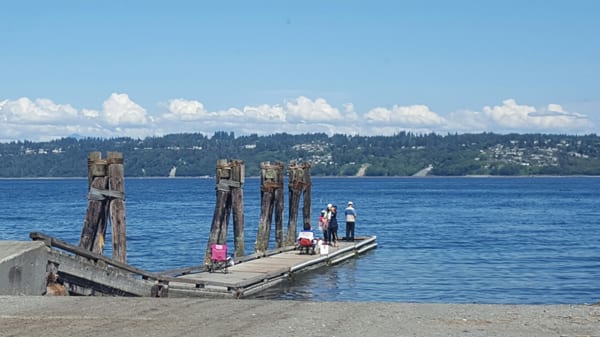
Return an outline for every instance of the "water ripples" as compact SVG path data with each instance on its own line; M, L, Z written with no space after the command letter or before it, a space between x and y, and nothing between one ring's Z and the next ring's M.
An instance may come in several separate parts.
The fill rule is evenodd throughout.
M358 212L357 235L378 235L378 248L358 258L295 277L262 294L260 298L307 300L482 303L592 303L600 301L600 206L600 178L435 178L429 179L393 178L314 178L312 192L314 224L319 210L331 202L343 209L349 198L354 202ZM128 261L137 267L157 271L199 264L203 258L215 204L214 179L127 179L126 183L127 203ZM88 180L45 180L0 180L0 238L4 240L28 240L28 232L41 231L74 244L78 242L87 204L84 198ZM259 179L247 179L244 190L246 254L253 251L260 210ZM231 225L229 245L233 247ZM106 255L110 255L110 241L108 241ZM343 236L343 221L339 230Z

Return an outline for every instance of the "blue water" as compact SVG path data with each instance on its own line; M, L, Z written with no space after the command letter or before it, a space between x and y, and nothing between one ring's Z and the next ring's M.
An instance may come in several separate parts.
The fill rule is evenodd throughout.
M524 178L313 178L313 225L321 208L330 201L342 208L349 199L355 203L358 212L357 235L378 235L378 248L360 257L330 268L325 268L300 276L262 295L267 298L307 300L533 304L594 303L600 300L600 177L528 177ZM127 178L125 182L129 263L140 268L157 271L201 264L215 205L215 181L211 179L139 179ZM12 180L0 180L0 240L29 240L29 231L40 231L74 244L78 242L86 210L87 179ZM260 211L259 179L247 179L244 189L246 252L252 253ZM110 256L110 242L105 254Z

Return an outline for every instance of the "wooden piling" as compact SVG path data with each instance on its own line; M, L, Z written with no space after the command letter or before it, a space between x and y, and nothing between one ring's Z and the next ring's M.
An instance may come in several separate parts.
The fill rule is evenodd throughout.
M96 240L96 235L99 227L106 226L105 200L90 193L88 195L88 205L80 239L79 246L91 252ZM90 191L103 189L106 184L106 177L94 177L90 186Z
M90 152L88 155L88 189L89 189L95 177L105 177L107 172L106 171L106 162L103 162L101 152L95 151L97 152Z
M230 215L233 212L233 228L234 234L235 256L238 257L244 256L245 252L244 241L244 220L243 197L243 185L245 180L245 176L244 164L242 160L233 160L230 162L224 159L217 160L216 179L216 203L209 237L204 258L204 265L209 265L211 257L211 246L213 243L222 244L227 244L227 234Z
M262 254L268 250L271 227L272 222L273 206L272 199L273 201L273 193L272 189L268 189L263 186L261 188L261 210L260 214L259 223L255 245L255 253Z
M303 165L304 178L303 181L304 190L303 188L303 228L312 228L311 221L312 199L312 188L311 169L311 165L309 162L305 162Z
M105 199L98 193L92 192L104 190L106 185L106 162L102 160L101 152L92 152L88 154L88 205L80 239L79 246L91 252L96 241L96 237L99 227L101 231L106 226Z
M274 211L275 227L276 232L275 235L276 245L275 243L275 248L280 248L284 246L284 218L283 220L284 212L284 187L283 189L284 175L283 164L281 164L281 169L277 171L278 175L277 181L281 182L278 188L274 190L275 207Z
M106 239L106 234L108 226L109 212L109 204L107 199L102 201L101 217L98 222L91 251L96 254L103 255ZM107 178L105 177L99 179L103 179L106 185Z
M100 152L91 152L88 156L88 205L80 239L79 246L94 253L103 254L109 220L112 225L113 259L126 263L126 236L124 190L124 180L123 157L121 153L109 151L107 160L103 160Z
M289 183L289 215L288 224L285 242L286 245L294 245L297 235L297 224L300 198L303 198L303 229L307 230L311 228L311 194L310 163L303 163L299 164L294 161L291 161L288 167Z
M123 157L122 153L116 152L108 152L107 156L108 170L108 183L109 191L116 192L110 201L109 210L110 217L113 249L113 259L126 264L126 225L125 212L124 191L124 176Z
M227 226L222 224L225 223L225 213L227 201L229 195L228 191L223 190L219 190L217 186L216 197L216 203L212 221L211 226L208 243L206 249L204 260L204 265L210 264L211 252L211 243L225 244L224 240L221 238L226 238ZM224 229L225 233L221 233Z
M280 161L273 164L269 162L261 162L261 210L259 224L255 246L255 253L262 254L268 250L271 227L273 216L273 211L275 211L275 242L276 248L283 247L283 165Z

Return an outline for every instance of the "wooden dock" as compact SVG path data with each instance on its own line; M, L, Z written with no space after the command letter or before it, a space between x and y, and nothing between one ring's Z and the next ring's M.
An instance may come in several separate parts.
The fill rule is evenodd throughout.
M11 244L10 248L0 249L0 270L6 270L10 280L0 280L0 294L22 292L50 292L55 294L168 297L226 297L241 298L251 296L290 278L295 274L333 265L377 247L376 236L363 237L351 242L342 241L335 247L329 247L326 254L303 254L295 247L298 231L298 215L302 198L302 229L311 229L311 163L291 161L288 167L288 180L290 209L287 227L284 232L284 165L280 162L261 162L261 214L254 248L255 254L244 256L245 235L244 230L243 187L245 179L245 166L242 160L218 159L216 170L216 204L205 254L199 261L200 265L162 272L150 272L127 264L123 156L117 152L109 152L105 160L99 151L88 154L88 206L78 246L37 232L30 233L30 238L36 242L30 247ZM212 267L213 252L212 245L230 242L227 237L229 217L233 217L233 265L229 266L226 273L218 271L208 272ZM113 259L102 256L110 222ZM273 219L275 223L275 250L268 251ZM18 249L20 258L4 255ZM329 206L331 219L334 219L335 209ZM35 275L22 282L21 275ZM32 268L22 269L28 260ZM37 280L35 286L28 285L32 279Z
M376 237L369 237L353 242L340 242L338 247L330 247L329 254L325 255L319 255L301 254L299 250L288 248L264 257L251 259L247 261L239 262L228 268L227 273L217 272L209 273L205 272L181 275L169 282L169 296L180 296L207 295L232 296L238 298L249 296L259 292L289 278L294 274L325 266L337 264L347 259L355 257L377 246Z
M49 249L48 262L56 266L59 276L68 286L70 293L78 295L102 295L168 297L218 297L241 298L251 296L288 279L294 275L322 267L334 265L377 247L376 236L360 238L353 242L340 241L337 247L329 247L329 254L325 255L302 254L294 247L288 247L268 252L261 256L251 255L236 259L235 265L228 267L227 272L217 271L212 273L203 271L203 265L156 273L149 272L85 250L40 233L31 233L30 236L33 240L45 242Z

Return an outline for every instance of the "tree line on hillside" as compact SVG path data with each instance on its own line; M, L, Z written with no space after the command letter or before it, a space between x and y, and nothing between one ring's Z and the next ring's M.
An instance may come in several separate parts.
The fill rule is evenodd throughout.
M198 133L172 134L160 137L134 138L65 138L44 142L18 141L0 144L0 177L83 177L87 175L87 154L94 151L116 151L124 154L126 176L139 177L167 176L174 166L177 176L214 176L216 161L220 159L240 159L245 161L246 176L256 176L260 175L260 163L267 161L280 161L286 164L291 160L312 162L312 175L319 176L354 176L363 168L365 176L410 176L431 165L430 175L445 176L486 175L600 175L600 137L595 135L509 134L480 133L476 134L418 134L403 132L390 136L327 135L322 133L292 135L284 133L262 136L254 134L236 137L233 132L216 132L211 137Z

